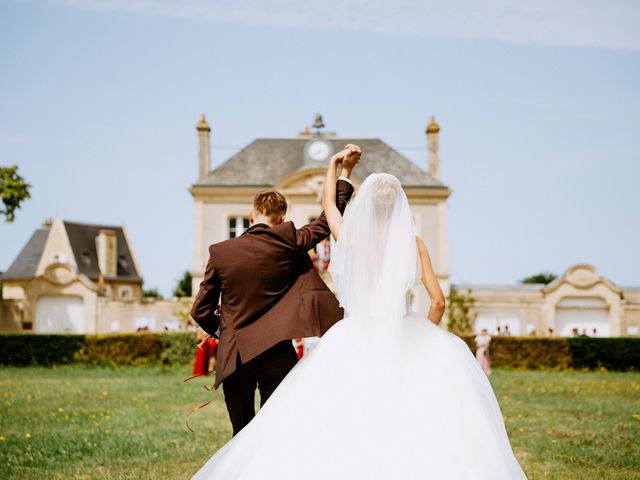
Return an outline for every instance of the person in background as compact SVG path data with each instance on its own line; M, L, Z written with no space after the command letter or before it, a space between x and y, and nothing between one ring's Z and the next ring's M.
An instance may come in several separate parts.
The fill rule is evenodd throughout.
M299 362L302 358L304 354L304 342L303 338L296 338L294 341L294 346L296 350L298 360Z
M475 337L476 349L476 357L482 369L488 377L491 375L491 370L489 352L489 346L491 341L491 337L486 329L482 329L481 333Z
M510 329L509 331L509 326L507 325L505 325L504 329L504 333L502 333L506 336L510 336L511 334Z
M217 341L212 337L206 334L202 329L198 329L196 339L197 337L197 342L196 355L193 368L193 375L206 375L215 369L215 361L217 350Z
M554 335L554 329L552 328L548 328L548 333L549 337L553 337Z

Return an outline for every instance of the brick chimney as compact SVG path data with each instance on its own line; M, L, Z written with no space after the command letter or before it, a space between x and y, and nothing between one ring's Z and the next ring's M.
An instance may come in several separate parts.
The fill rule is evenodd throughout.
M115 231L101 228L96 239L97 253L99 267L101 274L107 277L115 277L117 274L117 241Z
M200 123L197 124L198 139L199 167L199 178L206 176L210 170L210 128L206 121L206 116L202 114Z

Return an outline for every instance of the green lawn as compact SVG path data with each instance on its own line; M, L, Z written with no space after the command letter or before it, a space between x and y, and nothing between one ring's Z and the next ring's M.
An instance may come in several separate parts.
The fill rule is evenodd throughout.
M189 370L136 367L116 369L73 366L58 368L0 368L0 479L188 479L231 435L221 394L207 408L192 415L193 434L187 431L184 420L190 408L209 399L211 395L200 387L204 382L196 380L184 385L181 381ZM572 372L525 372L498 370L492 378L515 452L530 479L640 479L640 373Z

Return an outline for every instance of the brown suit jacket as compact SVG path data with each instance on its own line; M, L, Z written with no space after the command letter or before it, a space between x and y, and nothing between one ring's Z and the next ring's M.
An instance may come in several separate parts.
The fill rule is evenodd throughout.
M245 363L282 340L322 335L344 315L337 300L316 271L307 252L331 233L323 212L316 220L297 230L291 221L270 228L264 224L255 224L238 237L209 246L209 260L197 295L191 310L192 318L211 336L219 330L217 357L216 387L235 370L237 355ZM353 192L353 186L348 182L338 180L336 204L342 213ZM221 296L220 316L215 314Z

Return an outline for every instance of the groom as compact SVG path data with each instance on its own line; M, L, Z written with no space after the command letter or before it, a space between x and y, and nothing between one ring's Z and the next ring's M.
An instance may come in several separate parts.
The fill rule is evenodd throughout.
M264 190L255 195L250 219L252 226L240 236L209 246L209 258L201 285L191 310L192 317L207 333L219 337L215 386L222 384L227 408L235 435L255 417L254 399L255 389L259 389L261 407L297 362L297 355L290 339L322 335L343 316L336 299L317 273L308 254L309 250L328 236L330 232L324 212L315 220L299 229L285 219L287 204L283 195L274 190ZM337 182L336 205L342 214L354 190L349 178L360 157L360 149L349 144L344 150L335 155L330 161L343 164L342 174Z

